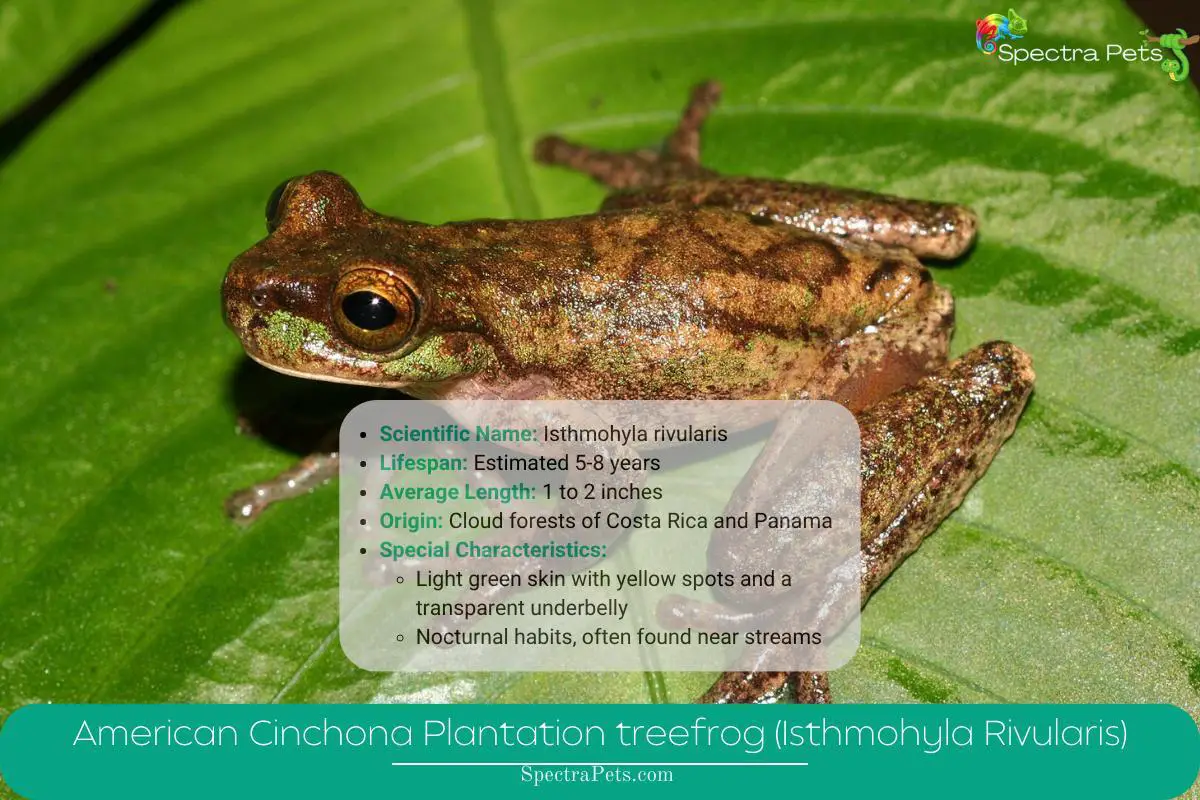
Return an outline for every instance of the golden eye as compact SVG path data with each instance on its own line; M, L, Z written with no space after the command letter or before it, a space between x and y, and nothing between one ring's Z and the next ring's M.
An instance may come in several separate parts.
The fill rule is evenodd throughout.
M344 336L356 347L367 351L380 352L396 349L408 339L415 325L417 313L417 301L407 284L385 271L376 269L356 269L343 276L338 283L333 299L333 317Z

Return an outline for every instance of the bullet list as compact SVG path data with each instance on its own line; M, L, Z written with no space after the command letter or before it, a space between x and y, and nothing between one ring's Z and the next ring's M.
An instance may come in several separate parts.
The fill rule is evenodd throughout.
M831 661L822 636L856 620L859 592L842 592L842 565L861 550L860 498L854 494L861 474L861 441L851 415L819 412L837 404L745 401L507 401L498 404L476 400L371 402L353 411L341 427L339 600L343 607L338 631L347 657L363 668L397 673L641 669L649 653L657 667L714 672L768 664L782 671L826 668ZM806 469L804 493L753 491L736 503L729 496L744 477L744 438L734 435L801 412L814 431L811 441L789 440L790 460ZM698 486L659 461L660 450L700 445L732 485ZM699 615L719 586L758 605L717 619L713 627L675 625ZM657 560L635 568L609 557L627 537L642 542L650 535ZM765 545L745 551L733 529L761 532ZM769 613L776 592L790 600L785 612ZM793 557L775 559L772 543L786 542ZM362 561L352 567L344 555L357 551ZM650 615L630 615L634 601ZM783 592L812 584L800 596ZM704 568L705 553L719 568Z

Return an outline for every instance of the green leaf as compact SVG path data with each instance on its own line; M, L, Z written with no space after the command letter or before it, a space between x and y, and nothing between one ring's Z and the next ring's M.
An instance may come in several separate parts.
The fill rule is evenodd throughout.
M136 0L1 0L0 5L0 72L5 78L0 84L0 117L35 96L56 78L60 72L97 46L124 22L131 18L142 4Z
M936 272L959 299L955 352L992 338L1010 339L1032 353L1039 377L1035 397L1016 433L964 505L868 603L861 653L832 679L838 701L1158 701L1176 703L1200 717L1200 537L1197 256L1200 251L1200 111L1193 87L1173 84L1152 64L1115 61L1007 65L974 49L974 7L921 0L897 14L894 3L679 2L599 4L213 0L181 6L46 122L0 170L0 250L1 432L6 456L0 468L0 714L36 701L689 701L713 675L390 675L362 672L347 661L337 642L335 489L328 488L274 509L246 530L221 515L228 492L275 473L295 458L276 442L235 435L238 408L341 407L362 396L322 390L248 366L220 314L218 290L228 260L263 235L262 204L281 178L321 168L346 174L373 208L418 220L586 213L603 193L580 176L532 165L531 142L549 130L612 146L652 145L666 133L693 82L711 76L725 82L725 100L706 129L706 160L723 171L815 180L972 205L984 221L980 244L962 264ZM1137 46L1141 26L1118 2L1026 7L1029 46Z

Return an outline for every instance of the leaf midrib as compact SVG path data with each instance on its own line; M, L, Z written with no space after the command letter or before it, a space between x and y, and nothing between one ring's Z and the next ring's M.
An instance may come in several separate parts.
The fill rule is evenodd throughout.
M472 65L478 77L481 98L487 126L495 142L499 175L512 215L517 218L534 219L541 217L540 205L534 192L526 164L520 131L508 81L503 49L496 30L492 0L461 0L466 23L467 43Z

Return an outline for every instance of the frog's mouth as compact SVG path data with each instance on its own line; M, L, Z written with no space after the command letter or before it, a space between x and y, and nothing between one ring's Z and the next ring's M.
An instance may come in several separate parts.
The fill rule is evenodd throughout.
M449 384L448 382L420 382L408 381L400 382L381 377L373 378L360 378L349 376L307 371L288 367L272 363L247 349L247 354L254 362L275 372L291 377L309 380L320 380L325 382L366 387L374 389L388 389L397 391L418 399L437 399L442 396Z
M377 388L386 385L377 380L340 375L287 367L270 361L247 348L247 355L255 362L273 371L290 377L344 384L365 386Z

